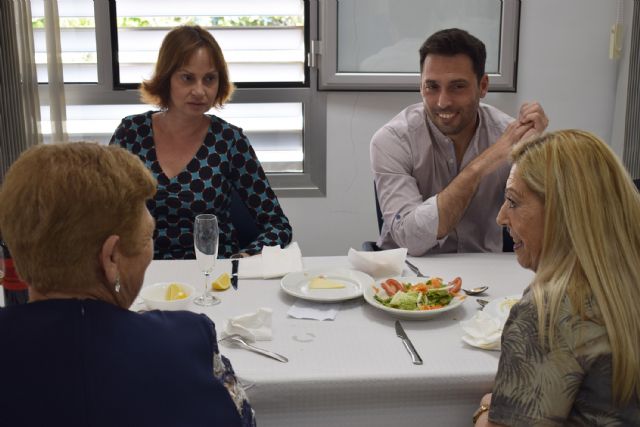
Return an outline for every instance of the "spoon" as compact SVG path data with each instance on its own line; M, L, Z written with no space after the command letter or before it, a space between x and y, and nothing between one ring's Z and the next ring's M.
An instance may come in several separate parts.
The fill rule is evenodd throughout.
M481 294L485 292L488 288L488 286L481 286L479 287L473 288L468 290L466 289L461 289L468 295L473 296Z

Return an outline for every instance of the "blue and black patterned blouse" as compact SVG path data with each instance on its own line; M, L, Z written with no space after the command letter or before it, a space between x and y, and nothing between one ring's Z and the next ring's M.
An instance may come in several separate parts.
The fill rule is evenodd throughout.
M254 151L242 130L213 115L209 115L210 125L203 144L182 172L170 179L164 174L157 159L153 137L152 116L156 111L149 111L143 114L125 117L112 136L110 143L118 145L137 155L158 181L157 194L148 203L149 210L156 221L154 236L154 259L193 259L195 255L193 244L193 227L195 216L202 213L214 213L218 218L220 232L218 256L223 259L239 252L254 254L259 253L263 246L287 245L292 239L292 229L280 206L276 196ZM240 247L237 231L231 221L229 211L231 189L236 191L247 207L260 233L255 240L245 247Z

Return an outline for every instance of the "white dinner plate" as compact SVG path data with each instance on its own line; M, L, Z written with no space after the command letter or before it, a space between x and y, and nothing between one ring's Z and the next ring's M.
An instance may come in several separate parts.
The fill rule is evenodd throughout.
M375 283L372 277L360 271L347 269L328 269L324 268L290 273L284 276L281 281L281 288L287 293L291 295L302 299L321 302L330 302L341 301L356 298L362 295L364 289L371 287ZM337 282L341 283L346 287L335 289L313 289L309 287L311 279L321 277Z
M438 315L439 314L452 310L462 305L467 296L459 294L452 299L449 305L438 309L426 310L417 310L413 311L407 310L403 310L385 306L378 302L374 297L375 293L372 286L370 286L364 289L364 297L367 302L374 307L399 318L419 320L420 319L428 319ZM425 282L429 278L411 277L396 277L394 278L402 283L413 283ZM380 284L385 280L378 280L375 286L381 290L382 290Z
M497 298L492 300L485 306L483 310L490 315L501 319L504 321L508 316L512 306L516 303L522 298L522 294L513 295L502 297Z

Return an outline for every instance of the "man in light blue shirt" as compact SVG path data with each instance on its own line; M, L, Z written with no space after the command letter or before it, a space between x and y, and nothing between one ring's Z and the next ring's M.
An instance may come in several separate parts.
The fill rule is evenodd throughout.
M489 82L485 71L486 49L481 41L463 30L447 29L435 33L427 39L420 49L422 103L409 106L374 134L371 143L371 159L376 187L384 222L378 244L383 249L406 247L410 255L419 256L429 253L454 252L498 252L502 250L502 232L495 219L503 200L504 187L509 171L508 155L513 144L524 138L544 132L549 121L539 103L523 104L516 120L495 108L479 102L487 93Z

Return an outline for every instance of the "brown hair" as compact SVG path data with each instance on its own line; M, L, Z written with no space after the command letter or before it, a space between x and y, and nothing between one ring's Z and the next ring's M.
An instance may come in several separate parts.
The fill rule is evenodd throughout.
M40 145L25 151L9 169L0 193L0 228L13 257L21 278L40 292L80 290L101 278L99 255L105 240L111 235L120 235L120 248L126 256L137 255L143 248L142 223L145 201L155 195L156 181L136 156L119 147L80 142L67 144Z
M484 43L480 40L463 29L451 28L438 31L430 36L422 45L419 50L420 60L420 73L428 54L435 55L452 56L460 54L468 56L472 62L474 72L479 83L485 74L486 50Z
M220 47L212 35L206 30L198 26L185 26L175 27L166 35L161 45L153 76L150 80L143 80L140 89L142 101L149 104L157 105L163 109L167 109L170 102L170 81L174 72L188 62L191 57L198 49L203 48L207 50L218 73L219 85L217 94L212 107L220 107L230 98L235 88L229 79L228 67Z

